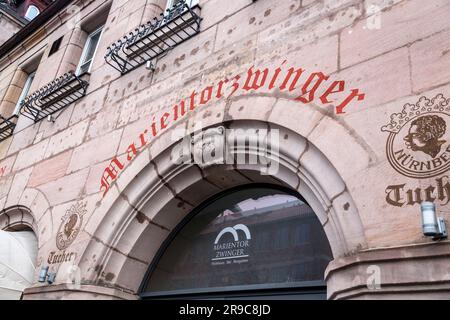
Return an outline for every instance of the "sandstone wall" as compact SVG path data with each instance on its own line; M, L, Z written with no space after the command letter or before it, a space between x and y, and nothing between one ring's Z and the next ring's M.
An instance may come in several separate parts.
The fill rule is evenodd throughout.
M107 228L99 229L105 215L105 200L117 206L126 187L136 175L173 142L169 138L171 129L190 126L201 121L206 126L233 120L255 120L280 126L304 138L322 153L329 163L316 163L318 171L336 170L346 186L336 185L331 202L345 192L354 202L333 203L349 232L347 239L352 237L354 218L345 220L347 210L357 214L364 229L360 250L431 243L421 232L420 210L417 203L408 203L408 189L413 197L420 191L425 201L426 189L437 201L439 214L448 219L450 215L449 196L445 188L448 178L445 173L422 179L406 176L394 170L387 157L388 132L382 130L390 121L393 113L401 113L406 103L416 104L422 96L432 99L439 94L450 100L450 2L446 0L423 1L419 0L257 0L200 0L202 21L200 34L175 48L158 61L154 74L143 66L123 76L104 62L104 55L109 45L165 7L164 1L148 0L113 0L99 48L93 64L87 96L70 106L52 123L44 121L34 124L20 117L14 136L0 144L0 168L4 168L0 181L0 210L20 205L29 209L38 227L40 265L46 264L49 254L57 251L55 240L64 216L74 205L81 202L86 210L79 235L67 251L78 253L75 263L86 263L86 273L96 273L96 280L135 293L140 278L117 283L117 274L103 269L103 264L84 252L92 240L107 248L115 247ZM275 69L286 60L289 65L330 76L330 81L344 80L347 88L358 89L366 95L364 101L350 103L343 114L336 114L334 105L304 104L293 101L299 92L247 92L198 109L186 119L171 126L165 133L150 143L134 161L140 163L126 168L106 199L100 189L102 176L112 159L126 157L128 148L150 124L153 118L160 117L181 99L224 78L239 74L245 76L250 67ZM15 71L26 59L44 52L32 90L38 89L72 67L73 56L79 58L83 38L77 35L77 27L105 2L84 0L79 2L80 13L62 13L37 31L35 35L0 61L0 98L4 96ZM112 248L117 261L129 259L131 249L124 239L123 248ZM64 36L60 51L48 58L49 46L60 36ZM149 262L136 257L127 265L144 272ZM153 231L157 238L167 237L172 225ZM395 203L386 201L391 189L402 193ZM326 185L336 183L329 179L316 177ZM152 225L151 211L145 213L148 225ZM355 247L342 255L355 254ZM444 111L442 117L450 121ZM58 270L60 263L51 267Z

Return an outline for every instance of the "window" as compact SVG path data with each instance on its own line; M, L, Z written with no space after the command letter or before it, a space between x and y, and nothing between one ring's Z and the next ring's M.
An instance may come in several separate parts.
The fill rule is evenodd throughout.
M20 110L22 101L28 96L29 92L31 86L35 76L35 71L28 76L16 106L14 111L14 115L19 115Z
M64 37L60 37L60 38L55 41L54 41L52 45L48 56L50 57L51 56L58 51L62 42L63 38Z
M262 294L272 296L294 291L297 298L326 298L324 278L325 270L332 258L331 248L321 224L312 209L299 195L270 186L256 187L250 186L232 191L212 200L191 215L190 219L160 252L150 268L148 278L144 283L143 297L153 298L206 296L211 297L236 297L244 292L254 292L243 298L255 297ZM301 237L295 233L306 231Z
M166 54L176 46L186 41L200 33L200 24L202 19L200 15L201 8L197 4L194 8L187 10L186 1L172 0L167 2L167 10L162 14L160 18L156 18L140 26L126 36L129 41L124 41L121 39L109 46L105 56L106 63L117 70L123 75L129 72ZM195 0L187 2L192 5L199 2Z
M167 9L169 9L182 2L186 2L191 8L199 3L199 0L168 0L167 3Z
M33 5L30 5L27 10L25 16L26 19L30 21L37 17L40 13L40 12L39 8Z
M79 65L76 72L77 76L87 72L90 72L92 65L98 46L102 33L103 27L99 28L88 36L81 58Z

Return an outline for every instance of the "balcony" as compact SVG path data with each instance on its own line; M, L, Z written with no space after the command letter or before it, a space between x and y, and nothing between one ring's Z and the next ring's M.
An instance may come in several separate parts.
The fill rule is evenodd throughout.
M0 142L1 142L5 140L13 135L16 124L15 122L19 116L15 115L9 118L5 118L2 116L0 116Z
M123 75L145 64L149 61L153 64L154 59L162 56L173 48L196 35L200 32L200 24L201 20L200 13L201 7L198 5L191 7L183 0L169 10L159 18L154 18L154 20L142 25L110 46L106 52L105 59L108 64L117 70Z
M89 76L88 72L80 76L75 75L73 72L68 72L62 76L25 98L21 105L21 114L35 122L38 122L60 111L81 98L86 95L86 91L89 84Z

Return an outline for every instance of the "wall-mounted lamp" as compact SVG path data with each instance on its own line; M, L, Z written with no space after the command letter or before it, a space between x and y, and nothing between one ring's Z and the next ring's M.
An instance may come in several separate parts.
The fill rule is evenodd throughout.
M154 64L151 60L148 60L146 63L146 69L153 72L156 70L156 66Z
M435 204L431 202L423 202L421 205L422 220L422 224L423 232L425 236L432 237L434 241L440 240L447 239L448 235L446 226L444 218L437 218L436 208Z
M45 283L46 282L51 285L52 284L55 282L57 273L50 273L49 270L49 266L42 266L39 275L39 280L37 280L41 283Z
M42 266L39 275L39 282L41 283L45 283L46 281L47 276L49 268L48 266Z
M56 273L50 273L48 274L47 283L51 285L52 284L55 282L56 277Z
M50 114L47 118L47 121L51 123L55 123L55 120L53 116L51 115Z

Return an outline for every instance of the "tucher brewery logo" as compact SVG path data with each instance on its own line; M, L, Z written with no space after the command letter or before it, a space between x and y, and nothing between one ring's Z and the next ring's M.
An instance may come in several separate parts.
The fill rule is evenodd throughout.
M401 113L396 113L391 116L391 122L382 128L382 132L389 132L386 149L388 159L393 168L398 172L406 177L420 179L433 178L450 171L450 137L449 133L450 115L450 99L447 100L441 93L431 100L423 97L415 104L406 104Z
M60 250L64 250L68 248L73 242L76 238L80 232L83 221L83 217L86 213L86 203L78 202L69 209L67 211L63 218L57 234L56 241L57 248Z
M212 266L235 264L247 263L249 256L250 240L252 239L250 231L248 227L242 224L235 225L237 226L224 228L217 236L214 243L214 257L212 260ZM231 235L233 241L223 241L225 240L231 238L227 235ZM241 233L245 238L240 237Z
M450 180L448 174L450 170L450 99L446 99L443 94L439 94L431 100L423 96L416 104L406 104L401 112L391 115L391 122L381 129L389 134L386 147L387 157L392 167L399 173L407 177L417 179L427 179L434 178L435 183L429 186L413 187L403 184L388 186L386 190L386 200L388 204L397 207L420 205L424 201L434 202L439 200L442 205L450 203Z

